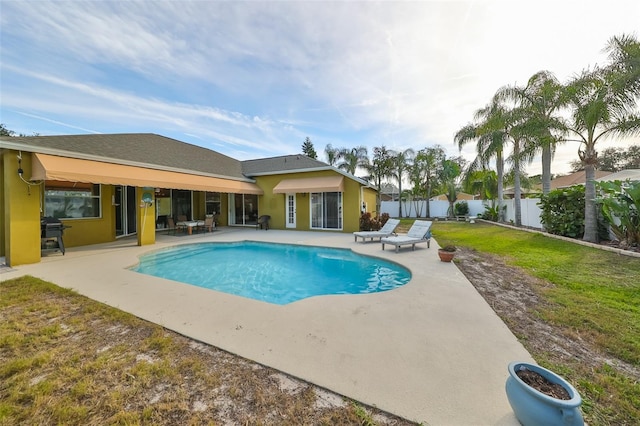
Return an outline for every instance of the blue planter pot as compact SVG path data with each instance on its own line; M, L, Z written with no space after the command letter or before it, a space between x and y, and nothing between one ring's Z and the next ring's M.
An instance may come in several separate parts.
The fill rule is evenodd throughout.
M584 426L584 421L579 407L582 403L581 397L574 387L561 377L550 371L537 365L524 362L511 362L508 367L509 375L506 382L506 391L509 402L519 422L524 426L536 426L540 425L555 426ZM537 373L553 383L561 385L568 393L571 399L567 400L556 399L541 392L528 385L517 376L516 371L523 367Z

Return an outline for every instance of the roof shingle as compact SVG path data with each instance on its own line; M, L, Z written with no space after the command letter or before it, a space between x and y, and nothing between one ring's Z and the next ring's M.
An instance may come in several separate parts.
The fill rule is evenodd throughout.
M245 180L240 161L224 155L212 150L183 142L156 134L137 134L102 134L80 135L16 137L6 138L1 140L31 147L52 149L67 153L72 158L74 153L88 155L108 159L122 160L155 166L199 172Z

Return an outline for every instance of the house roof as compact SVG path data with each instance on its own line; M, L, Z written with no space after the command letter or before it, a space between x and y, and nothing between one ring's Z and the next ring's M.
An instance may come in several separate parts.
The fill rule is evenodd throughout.
M399 188L395 185L391 183L383 183L380 188L380 193L383 194L399 194Z
M63 155L75 158L79 158L133 165L169 170L186 171L241 180L248 180L242 173L241 162L212 150L183 142L156 134L138 133L134 134L104 134L49 136L10 137L0 138L0 147L56 155Z
M458 201L474 200L474 196L472 194L468 194L463 192L456 192L457 200ZM447 197L446 194L441 194L431 198L431 200L437 200L441 201L443 200L447 201Z
M273 174L296 171L308 171L321 169L324 170L331 168L328 164L311 158L302 154L296 155L289 155L242 161L241 163L243 173L247 176L252 176Z
M585 171L583 170L581 171L575 172L568 175L559 177L552 179L550 183L551 189L566 188L575 185L584 185L586 182L586 178ZM601 178L608 175L613 172L607 171L596 170L595 175L596 179Z
M640 181L640 169L626 169L618 172L612 173L600 178L597 178L596 181L612 181L616 180L623 181L627 180L634 181Z
M365 180L352 175L346 172L321 161L313 159L302 154L290 155L242 161L242 169L245 176L252 178L258 176L272 175L295 172L308 172L326 170L330 170L356 181L364 186L373 187L370 183Z

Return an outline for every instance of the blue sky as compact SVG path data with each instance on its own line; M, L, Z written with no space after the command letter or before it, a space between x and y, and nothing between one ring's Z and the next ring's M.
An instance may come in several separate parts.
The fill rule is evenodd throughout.
M611 36L640 32L640 0L529 1L309 2L263 1L241 2L10 1L0 0L0 122L18 133L42 135L145 132L156 133L206 147L241 160L298 153L305 138L310 137L322 161L326 144L336 147L381 146L397 150L443 145L451 156L459 154L452 135L472 119L474 111L486 105L501 85L524 84L533 73L547 68L563 82L586 67L606 62L602 50ZM578 145L570 144L558 149L552 173L563 173L577 156ZM638 142L633 141L606 141L600 148ZM461 153L470 160L474 158L472 145ZM538 160L528 168L531 174L540 173Z

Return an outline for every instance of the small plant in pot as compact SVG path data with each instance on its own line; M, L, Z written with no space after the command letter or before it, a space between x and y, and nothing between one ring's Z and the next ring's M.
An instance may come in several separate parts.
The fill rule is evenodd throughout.
M454 257L456 251L456 247L453 245L445 245L445 246L439 249L438 252L439 257L441 261L446 262L451 262Z

